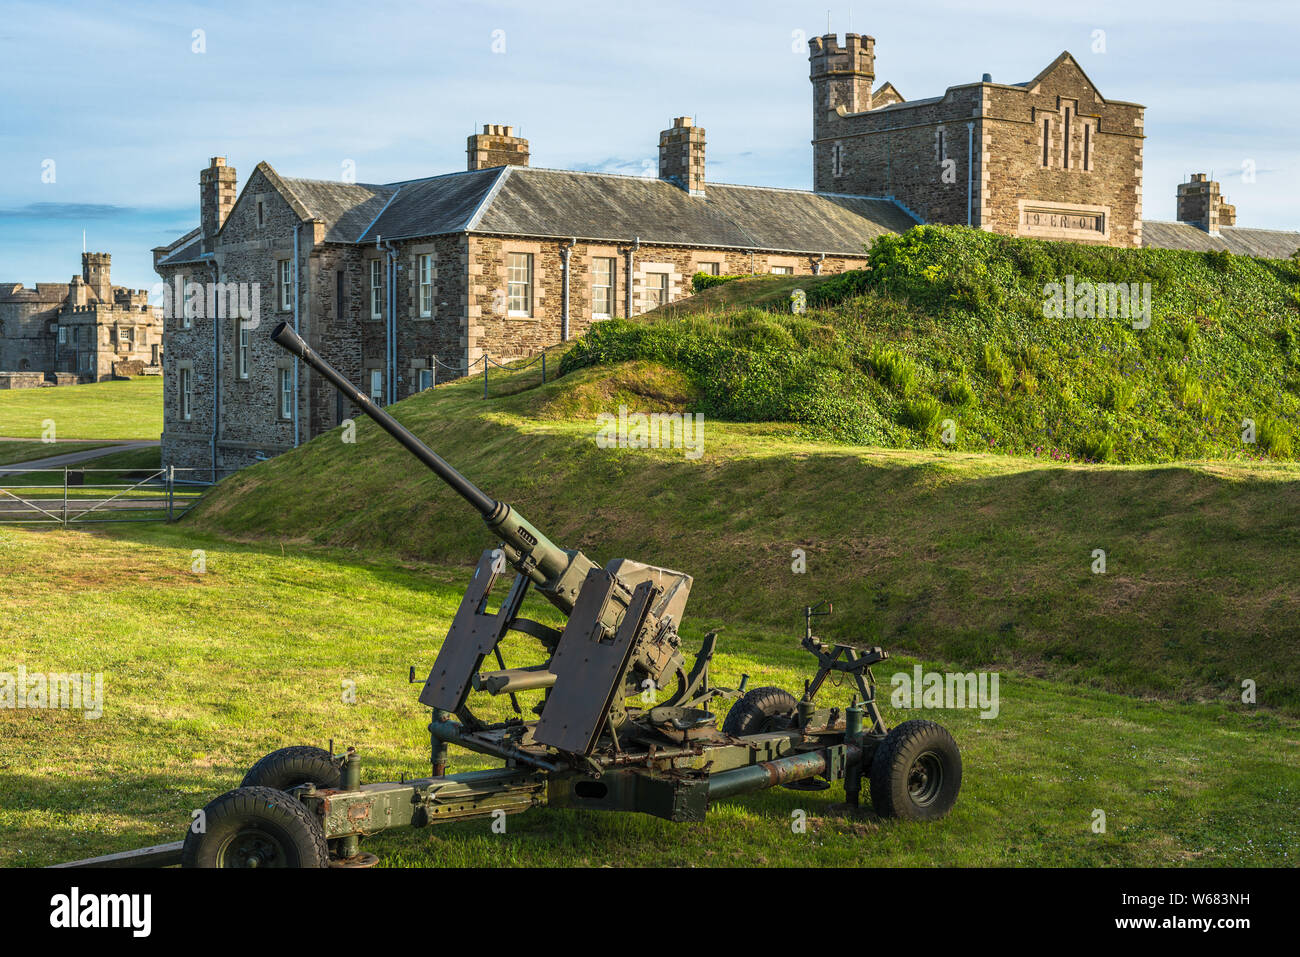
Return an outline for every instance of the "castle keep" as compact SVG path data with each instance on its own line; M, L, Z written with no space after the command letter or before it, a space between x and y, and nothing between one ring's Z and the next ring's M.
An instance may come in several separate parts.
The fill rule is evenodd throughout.
M447 366L461 374L484 361L526 357L608 318L634 316L690 294L693 273L818 275L862 267L873 239L923 222L964 224L1009 235L1131 247L1145 245L1286 257L1300 245L1300 234L1236 227L1235 211L1203 173L1178 187L1178 223L1143 222L1143 106L1104 97L1067 51L1027 83L997 83L990 78L949 88L940 96L908 101L891 83L876 84L875 39L851 33L811 39L813 191L719 184L707 180L705 131L683 116L659 134L657 178L533 168L530 144L510 126L488 125L468 138L466 170L384 185L288 178L261 162L238 190L236 171L219 156L200 172L199 226L154 253L155 268L173 294L166 322L164 465L232 469L284 451L356 415L333 389L268 341L269 330L282 319L382 405L430 386Z
M0 283L0 384L7 387L38 386L47 380L61 384L161 371L163 328L161 311L149 305L147 291L114 286L110 279L111 255L87 252L82 254L82 272L67 283L38 283L30 290L19 283Z
M1028 83L995 83L987 74L981 82L950 87L940 96L908 101L888 82L875 89L875 42L872 37L847 34L842 45L834 35L810 40L811 77L814 94L814 189L820 191L893 197L927 222L969 225L1007 234L1125 246L1141 245L1143 106L1104 98L1069 53L1063 53Z

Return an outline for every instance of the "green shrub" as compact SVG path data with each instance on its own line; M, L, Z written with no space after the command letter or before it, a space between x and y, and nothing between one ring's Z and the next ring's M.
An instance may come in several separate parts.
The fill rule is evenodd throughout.
M1269 418L1259 423L1257 436L1259 445L1266 453L1276 458L1290 458L1292 454L1292 448L1291 439L1283 424L1275 419Z
M1103 393L1102 402L1103 407L1117 413L1125 412L1132 407L1136 400L1136 389L1127 379L1117 378L1108 382Z
M920 397L906 401L903 406L902 417L904 423L923 433L931 433L936 429L940 422L942 415L942 406L937 400L927 397Z
M692 278L693 292L698 293L709 288L747 277L742 275L715 275L697 271Z
M1099 435L1094 433L1084 438L1077 449L1079 456L1091 462L1105 462L1112 459L1114 450L1114 443L1110 436Z
M877 377L889 387L901 395L907 395L915 384L917 376L917 368L914 361L886 345L873 348L869 356L869 361Z
M1204 253L1205 260L1210 267L1216 271L1225 273L1230 269L1232 261L1232 254L1226 250L1211 250Z
M983 371L991 378L999 390L1005 393L1010 391L1014 381L1014 370L1010 362L995 343L986 343L983 348L981 359Z
M965 406L971 404L975 398L973 389L967 380L963 377L955 380L949 384L946 391L949 401L956 406Z
M807 281L808 313L789 315L787 285L776 286L762 308L680 314L647 321L611 320L597 324L563 357L561 372L596 364L648 359L682 371L692 380L697 410L723 420L792 422L803 434L898 447L923 443L913 428L922 391L962 411L962 442L1013 454L1051 448L1098 459L1103 451L1132 463L1240 455L1239 417L1222 414L1229 394L1235 406L1267 408L1280 424L1300 418L1300 262L1160 249L1124 249L1012 237L956 226L925 226L877 239L869 252L871 268ZM1150 283L1154 322L1139 331L1126 321L1044 314L1045 287L1071 276L1096 283ZM1288 458L1290 436L1279 424L1270 454ZM999 393L1007 401L987 401L986 389Z

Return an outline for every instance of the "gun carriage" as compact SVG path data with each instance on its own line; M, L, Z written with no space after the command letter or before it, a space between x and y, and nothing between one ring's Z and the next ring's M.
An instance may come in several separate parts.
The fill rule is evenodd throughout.
M296 746L269 753L248 772L239 787L215 799L204 808L205 827L188 831L180 857L186 867L278 867L369 866L376 858L360 850L360 841L388 828L516 813L542 805L645 813L674 821L703 821L709 806L722 798L776 786L818 791L842 781L848 806L858 807L866 778L875 810L883 816L933 821L949 813L961 785L961 759L949 732L931 721L913 720L888 730L877 707L871 666L889 657L881 648L819 641L813 634L813 618L831 612L828 602L805 608L804 646L819 663L799 698L780 688L718 687L709 676L718 632L709 632L688 668L679 631L693 580L689 574L624 558L601 566L579 550L561 548L510 506L484 493L323 360L283 322L271 333L274 341L313 368L476 509L499 544L484 551L418 698L430 711L430 775L419 779L361 784L359 752ZM541 662L506 668L501 643L511 633L526 635L539 644ZM501 768L448 774L449 744L501 760ZM815 698L830 675L853 682L857 691L848 707L820 707ZM531 591L558 609L568 623L559 630L520 615ZM475 694L508 697L514 716L494 723L476 715L470 705ZM717 698L738 698L720 728L709 706ZM528 690L543 694L529 717L518 700Z

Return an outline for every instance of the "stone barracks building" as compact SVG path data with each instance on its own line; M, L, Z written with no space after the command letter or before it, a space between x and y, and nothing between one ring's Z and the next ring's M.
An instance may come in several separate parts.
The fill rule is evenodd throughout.
M0 388L42 385L47 380L60 385L161 371L163 338L162 311L148 304L148 292L111 285L109 253L87 253L82 254L82 273L67 283L38 283L31 289L20 283L0 283Z
M329 386L268 341L274 323L290 320L316 349L382 404L404 398L432 383L436 361L463 371L486 355L500 361L527 356L609 317L633 316L690 294L693 273L812 275L861 267L872 239L925 222L966 224L1006 234L1123 246L1149 245L1288 257L1300 244L1300 234L1235 227L1235 211L1202 174L1179 186L1179 223L1142 221L1143 106L1104 98L1068 52L1024 84L980 82L951 87L942 96L909 101L889 82L875 87L874 38L851 34L810 40L810 77L813 88L813 192L721 184L706 180L705 131L683 116L660 134L657 179L531 168L529 144L508 126L491 125L468 138L466 171L377 186L288 178L261 162L239 191L235 171L218 156L200 173L199 227L154 254L156 268L177 303L166 319L164 464L235 469L303 442L355 414Z

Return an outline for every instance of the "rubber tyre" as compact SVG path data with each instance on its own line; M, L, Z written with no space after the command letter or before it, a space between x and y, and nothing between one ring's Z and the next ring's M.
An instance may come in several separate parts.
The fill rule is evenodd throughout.
M797 699L785 690L770 686L751 690L741 697L728 713L722 727L723 734L741 736L780 730L792 727L797 713Z
M893 729L876 751L870 770L870 790L874 809L882 817L922 821L938 820L947 815L955 803L961 786L962 766L958 746L948 731L934 721L918 719L908 721Z
M186 833L181 862L183 868L259 867L280 868L325 868L329 862L328 848L321 824L302 802L282 791L264 787L240 787L215 799L204 808L205 832L200 834L191 829Z
M340 768L332 759L326 750L312 746L292 746L275 751L262 758L246 773L240 787L265 787L285 791L309 782L320 788L338 788L341 782Z

